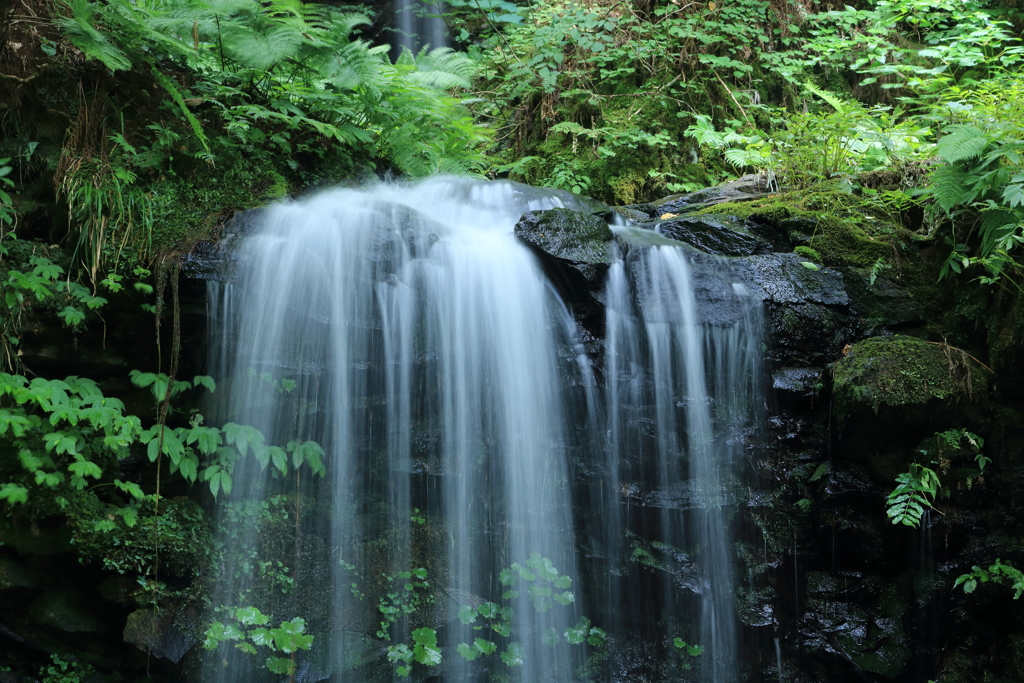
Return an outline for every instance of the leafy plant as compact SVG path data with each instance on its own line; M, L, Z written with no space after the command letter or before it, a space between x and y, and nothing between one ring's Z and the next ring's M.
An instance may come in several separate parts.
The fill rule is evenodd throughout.
M14 183L9 176L13 169L8 164L11 158L0 158L0 228L4 225L12 226L14 222L15 213L10 195L3 189L6 187L13 187Z
M899 485L888 495L886 512L893 524L902 524L913 527L918 527L926 509L931 508L941 486L937 474L931 469L915 463L910 466L910 470L897 476L896 480Z
M61 281L66 271L47 257L33 254L26 265L32 270L9 269L0 271L5 275L0 281L0 296L4 297L0 309L5 310L5 315L0 316L0 345L4 353L4 365L9 370L14 370L18 366L16 348L20 344L23 317L28 311L46 306L70 328L77 329L86 318L86 312L98 309L107 303L107 299L96 295L80 284L69 280ZM9 254L8 248L0 243L0 265Z
M221 491L231 493L231 472L238 459L251 453L264 468L271 464L282 474L287 473L289 460L295 469L304 464L323 477L322 447L310 441L291 441L285 448L264 445L262 434L252 427L228 423L222 428L202 426L202 415L194 416L189 427L172 428L159 424L144 429L140 418L125 413L122 401L104 396L94 381L73 376L63 380L47 380L0 373L0 445L18 454L19 468L3 471L10 479L0 487L0 499L12 504L28 502L30 485L58 490L83 491L88 485L87 477L99 481L109 476L116 461L127 457L133 444L145 445L149 460L155 463L161 454L168 456L171 474L178 473L188 482L206 481L215 497ZM155 399L164 400L169 379L161 374L134 372L131 378L136 385L151 388ZM144 496L139 486L113 478L109 483L138 499ZM176 382L171 388L171 395L193 388L192 382ZM198 376L193 383L213 387L211 378Z
M52 664L48 665L39 673L42 677L42 683L83 683L95 672L91 666L73 661L66 661L56 654L51 655Z
M686 643L682 638L676 637L673 640L673 644L676 650L683 660L681 665L684 670L689 670L691 667L690 659L699 656L703 651L703 646Z
M983 272L977 279L984 284L1008 284L1021 292L1019 250L1024 240L1024 114L1013 101L1024 91L1024 81L1014 77L972 92L956 91L957 98L948 103L955 106L958 122L946 126L937 146L937 154L944 163L935 169L924 192L952 222L953 231L947 242L952 249L940 273L940 278L952 273L960 273L973 266L979 266ZM997 86L1003 91L998 95L991 91ZM1011 104L1003 104L1003 94ZM973 215L980 216L980 220L973 220Z
M979 583L991 582L999 585L1008 584L1014 592L1014 600L1019 599L1024 592L1024 573L1010 565L1004 564L997 558L993 564L986 570L978 566L973 566L970 573L959 576L955 582L954 586L962 586L965 593L969 594L975 591Z
M250 655L267 654L264 664L265 668L273 673L288 675L293 681L296 671L295 653L301 650L308 650L312 647L314 636L305 633L305 621L299 616L289 621L282 621L277 627L269 626L270 618L255 607L236 608L231 614L234 619L227 623L215 621L210 625L205 634L204 647L208 650L213 650L223 643L233 643L236 648Z

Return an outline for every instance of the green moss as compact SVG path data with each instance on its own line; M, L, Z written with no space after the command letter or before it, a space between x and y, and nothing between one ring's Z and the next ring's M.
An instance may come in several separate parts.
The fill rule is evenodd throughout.
M813 248L801 245L794 248L794 252L799 255L804 257L810 261L820 263L822 258L819 252Z
M228 168L201 167L191 176L165 179L154 186L154 193L161 201L162 215L156 224L148 252L152 255L208 237L223 216L233 211L256 207L287 195L292 190L287 180L271 166L239 160Z
M820 255L820 262L829 266L850 266L870 268L880 259L891 262L898 259L898 247L903 230L887 214L885 209L869 199L845 192L827 183L807 191L789 192L767 196L758 200L715 205L701 210L696 213L724 213L781 228L811 232L809 247Z
M889 338L871 338L852 345L836 364L833 372L835 392L841 406L858 403L870 406L877 412L882 405L895 406L927 402L932 399L970 400L985 390L988 378L985 370L962 351L944 344L933 343L910 337L897 336Z
M644 186L647 180L637 169L632 169L611 179L609 184L613 192L616 203L623 205L634 204L641 195Z

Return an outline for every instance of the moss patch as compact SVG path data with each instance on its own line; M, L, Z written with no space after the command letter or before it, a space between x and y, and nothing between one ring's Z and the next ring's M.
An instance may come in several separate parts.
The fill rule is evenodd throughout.
M988 372L959 349L910 337L897 336L889 338L871 338L850 346L834 367L834 385L836 396L841 404L867 404L877 412L882 405L895 406L927 402L932 399L970 400L985 391L988 381Z
M807 191L789 192L772 195L753 201L721 204L703 209L696 213L725 213L768 226L774 232L787 232L793 242L808 240L806 232L810 233L807 245L820 254L822 263L829 266L853 266L870 269L877 261L893 262L898 259L903 230L884 208L871 200L836 189L826 184Z

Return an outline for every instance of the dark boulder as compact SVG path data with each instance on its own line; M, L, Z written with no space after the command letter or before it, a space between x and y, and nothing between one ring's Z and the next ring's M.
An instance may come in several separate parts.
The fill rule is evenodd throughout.
M784 362L796 359L802 364L820 364L832 361L845 344L855 338L856 330L849 314L850 299L845 287L844 277L839 271L818 266L808 267L802 257L793 253L774 253L734 259L735 267L742 279L749 283L754 293L764 301L766 324L771 341L772 355L775 360Z
M517 239L537 254L547 275L584 326L597 335L603 330L604 311L602 302L605 276L611 260L613 234L604 218L595 215L563 208L542 211L527 211L513 229Z
M175 625L175 614L171 611L160 608L155 610L146 608L138 610L128 615L123 634L123 640L154 656L167 659L177 664L194 644L195 640L187 635Z

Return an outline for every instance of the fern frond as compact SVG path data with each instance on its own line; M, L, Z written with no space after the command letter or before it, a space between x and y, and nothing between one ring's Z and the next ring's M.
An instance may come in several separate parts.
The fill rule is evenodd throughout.
M80 49L87 58L102 62L110 71L131 70L132 62L125 53L115 46L101 33L95 28L96 18L95 6L88 0L72 0L66 4L73 14L69 17L58 17L54 22L65 34L73 45Z
M956 164L946 164L936 168L932 175L930 192L942 209L947 212L957 205L970 200L972 193L968 185L974 177Z
M277 25L263 32L233 22L224 26L223 41L225 53L234 61L247 67L263 71L268 70L279 62L295 55L303 41L302 32L293 27L285 25Z
M946 161L951 163L959 161L972 159L980 156L989 142L989 138L984 131L973 125L958 125L950 128L946 134L938 141L936 150L939 157Z
M835 110L840 113L845 113L851 109L851 105L845 102L832 93L816 86L812 83L808 82L804 84L806 89L826 102Z
M747 166L758 166L763 163L764 159L757 151L740 148L731 148L724 151L723 155L728 162L737 168Z
M418 70L409 75L412 79L427 86L443 90L455 88L469 89L475 72L475 64L466 54L459 53L448 47L441 47L428 51L425 47L415 59Z
M695 123L687 128L684 132L684 136L694 138L698 144L718 149L726 145L724 133L716 131L709 117L702 115L697 115Z
M206 152L210 153L209 141L202 128L199 122L186 105L182 96L172 80L155 69L153 69L152 73L155 79L168 93L179 108L183 116L188 122L194 133Z
M325 66L321 75L336 88L343 90L353 90L365 86L378 90L382 81L381 70L384 66L380 54L367 49L369 45L362 41L354 41L340 48L333 57Z

